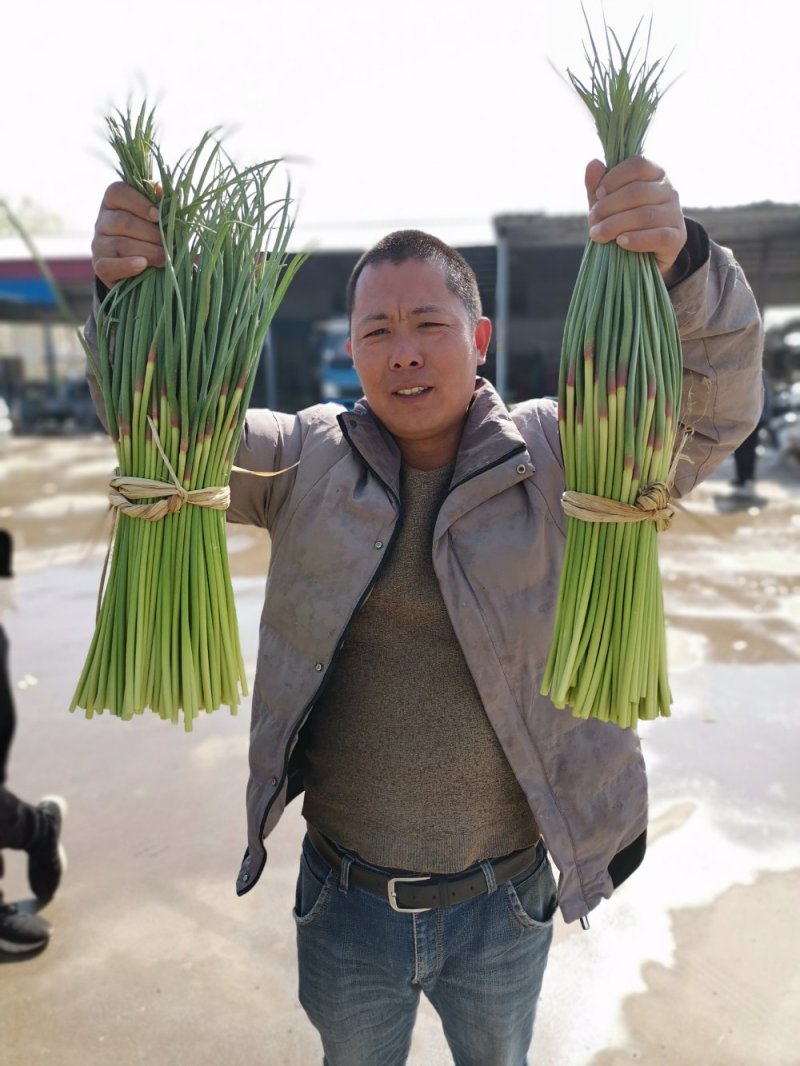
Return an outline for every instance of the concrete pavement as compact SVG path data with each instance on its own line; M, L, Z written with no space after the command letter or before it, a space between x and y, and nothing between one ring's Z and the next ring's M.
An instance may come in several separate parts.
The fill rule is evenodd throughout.
M248 706L235 718L222 710L199 721L190 736L151 715L127 724L106 716L88 722L66 710L90 640L107 524L102 493L114 460L108 442L100 438L18 439L2 461L0 521L17 539L18 609L6 618L19 720L9 783L25 799L60 791L71 804L64 835L70 863L61 892L43 913L56 927L50 946L37 957L0 965L0 1065L8 1066L224 1066L313 1066L322 1060L317 1039L297 1002L292 905L302 823L295 803L270 841L268 870L255 890L238 900L233 885L243 849ZM542 1066L788 1066L800 1063L800 942L793 917L800 884L800 551L800 482L769 455L762 457L756 498L732 497L727 484L731 462L694 493L661 545L674 697L673 719L644 724L641 731L652 791L651 847L641 871L592 915L589 933L560 923L543 992L533 1061ZM238 529L229 538L244 655L252 678L268 544L258 532ZM414 1038L410 1066L436 1066L450 1062L433 1010L423 1003ZM28 898L22 856L7 852L6 897Z

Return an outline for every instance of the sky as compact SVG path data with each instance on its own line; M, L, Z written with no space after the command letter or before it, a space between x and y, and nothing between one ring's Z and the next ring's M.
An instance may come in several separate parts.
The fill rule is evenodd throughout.
M45 0L14 6L6 16L0 71L1 196L17 206L26 197L60 218L66 234L90 235L104 189L115 177L113 159L105 140L103 115L145 94L157 107L161 148L170 159L195 144L205 128L222 125L230 154L242 164L279 156L287 158L297 202L297 235L310 246L360 247L393 227L419 225L455 243L492 241L492 217L506 212L570 213L584 211L583 170L601 150L588 112L557 70L584 74L586 31L579 0L409 0L391 4L376 0L235 0L126 4L95 0ZM620 0L584 0L594 30L606 19L621 39L629 38L639 18L652 19L651 56L671 55L666 81L676 79L661 102L645 146L646 154L665 167L686 208L759 202L800 203L800 90L793 8L783 0L655 0L649 5Z

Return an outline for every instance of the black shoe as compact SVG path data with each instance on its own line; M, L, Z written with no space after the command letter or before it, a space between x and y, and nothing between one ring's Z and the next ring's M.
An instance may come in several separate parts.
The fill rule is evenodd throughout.
M52 932L52 927L47 921L35 914L20 911L16 905L2 905L0 909L0 952L15 954L22 954L35 951L47 944Z
M44 816L45 826L40 837L28 852L28 877L30 886L36 897L43 902L49 901L55 894L66 866L66 856L60 841L62 822L67 812L67 802L58 796L47 796L36 807Z

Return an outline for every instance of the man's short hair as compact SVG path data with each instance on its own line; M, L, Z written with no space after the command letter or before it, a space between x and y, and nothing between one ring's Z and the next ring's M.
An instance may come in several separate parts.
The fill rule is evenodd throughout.
M447 286L463 303L468 313L471 327L475 326L482 315L482 307L478 284L474 271L460 253L439 239L422 231L410 229L392 232L383 238L361 256L353 268L347 286L347 305L348 317L352 318L356 285L361 274L365 267L388 261L396 265L411 260L440 263L445 269Z

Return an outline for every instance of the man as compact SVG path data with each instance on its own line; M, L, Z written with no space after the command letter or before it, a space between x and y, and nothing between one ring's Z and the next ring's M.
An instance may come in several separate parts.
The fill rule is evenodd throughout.
M349 284L351 352L366 398L350 413L323 404L293 415L251 410L235 463L252 471L289 470L272 480L233 474L230 520L268 527L273 541L252 710L248 807L249 842L236 887L241 895L256 883L267 861L263 843L288 801L304 789L307 826L296 900L301 1002L321 1035L327 1066L396 1066L406 1060L420 989L437 1009L457 1066L523 1066L558 905L566 921L581 920L639 864L644 851L647 785L636 733L597 721L578 721L538 694L553 625L565 525L559 502L564 483L555 404L533 400L508 411L492 387L475 374L486 358L492 326L482 314L475 276L457 253L424 233L391 234L359 260ZM750 430L759 408L760 324L752 295L735 262L694 224L686 228L677 195L660 167L640 157L608 171L596 160L586 170L592 239L654 254L672 293L683 337L686 376L701 404L683 414L694 431L674 491L681 495L716 466ZM164 260L150 204L117 182L106 191L93 244L95 271L106 286ZM547 851L561 874L556 890Z
M66 812L66 803L60 796L47 796L34 806L20 799L6 787L8 761L15 728L15 713L9 666L9 644L2 622L5 611L12 603L11 584L13 576L12 564L13 544L11 536L6 530L0 530L0 879L3 874L2 850L7 848L27 851L28 855L28 877L31 889L41 904L49 901L54 895L65 867L65 853L60 841L62 819ZM0 889L0 953L19 955L32 953L46 946L52 933L52 925L39 915L21 909L15 904L5 904Z

